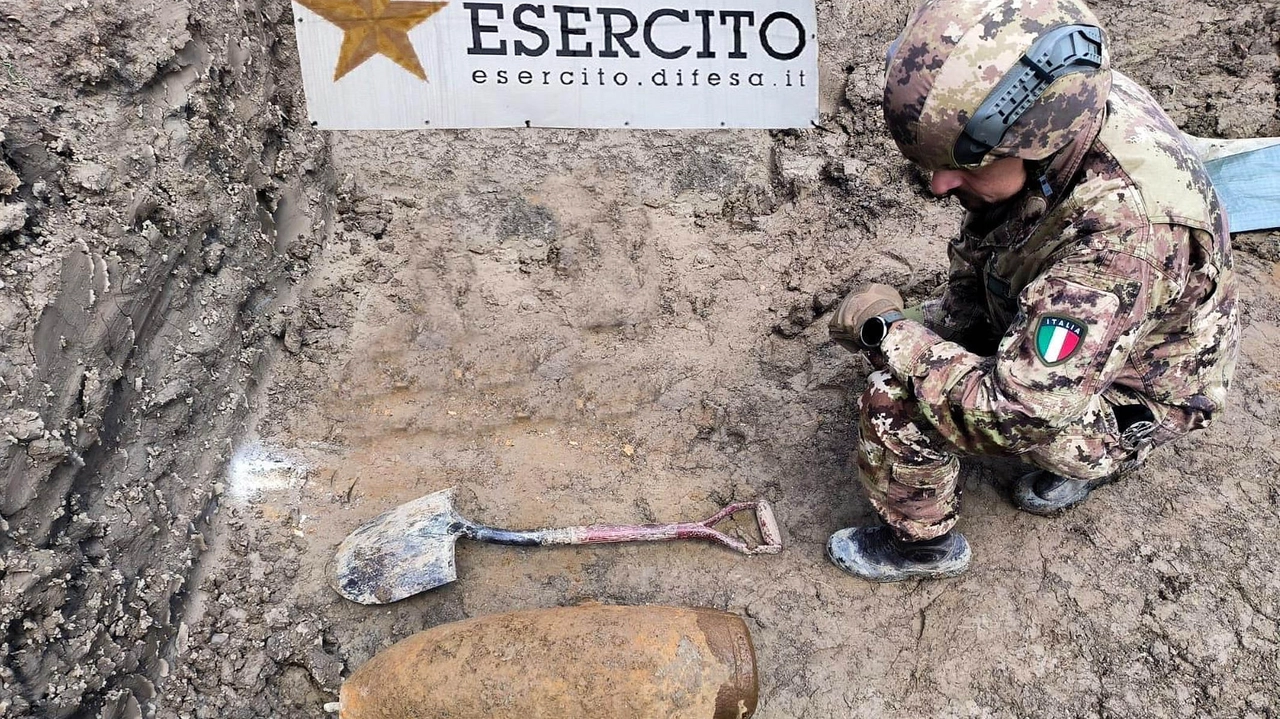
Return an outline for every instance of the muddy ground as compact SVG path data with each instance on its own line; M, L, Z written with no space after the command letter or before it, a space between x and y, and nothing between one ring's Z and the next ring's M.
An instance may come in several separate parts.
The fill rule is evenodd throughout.
M1280 713L1280 489L1275 480L1280 458L1280 232L1235 237L1245 299L1245 338L1231 413L1212 429L1158 451L1144 470L1059 520L1017 513L1004 496L1015 465L967 464L963 531L976 550L972 571L954 581L873 587L841 575L821 554L828 533L871 517L850 463L855 400L868 367L828 341L823 314L856 281L887 281L915 300L937 291L959 207L933 200L890 143L879 112L879 63L910 2L820 3L823 126L800 132L447 131L404 133L318 133L307 127L288 6L280 0L62 3L0 2L0 201L1 440L0 535L0 717L321 717L344 677L382 647L423 628L469 616L587 601L707 605L747 616L761 665L761 717L1270 717ZM780 556L747 559L698 543L533 550L460 543L457 583L391 606L358 607L327 589L327 564L342 536L386 508L452 485L464 516L510 527L696 519L733 500L772 500L788 547ZM1115 64L1150 87L1184 130L1213 138L1280 135L1280 18L1271 2L1161 3L1139 0L1095 7L1113 34Z

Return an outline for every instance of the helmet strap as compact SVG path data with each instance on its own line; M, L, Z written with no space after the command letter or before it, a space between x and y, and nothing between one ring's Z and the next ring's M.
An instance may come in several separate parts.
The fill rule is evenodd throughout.
M1060 151L1043 160L1032 164L1030 175L1036 178L1038 188L1045 199L1050 202L1055 195L1064 192L1079 169L1085 156L1093 144L1105 118L1105 114L1091 119L1089 123L1073 141Z
M1046 171L1043 170L1037 173L1041 191L1045 198L1048 199L1052 198L1054 193L1051 184L1049 183Z

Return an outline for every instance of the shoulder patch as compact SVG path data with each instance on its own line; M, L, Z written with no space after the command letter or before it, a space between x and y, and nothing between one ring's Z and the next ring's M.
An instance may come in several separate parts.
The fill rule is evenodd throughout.
M1047 314L1041 316L1038 322L1035 345L1038 358L1047 366L1054 366L1065 362L1080 348L1087 333L1087 326L1078 320L1061 315Z

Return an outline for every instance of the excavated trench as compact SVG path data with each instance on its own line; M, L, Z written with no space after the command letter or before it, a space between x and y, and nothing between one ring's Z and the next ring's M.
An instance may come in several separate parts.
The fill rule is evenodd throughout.
M820 318L855 281L891 282L915 299L937 290L959 208L930 200L919 178L894 152L879 114L879 60L911 2L819 3L822 126L798 132L467 131L321 134L307 126L289 4L279 0L60 3L26 0L0 9L0 717L322 717L344 676L390 642L446 620L589 600L710 606L746 616L761 660L761 717L1273 716L1280 708L1279 454L1280 234L1235 237L1247 308L1240 369L1230 421L1157 453L1142 474L1055 522L1016 514L1000 494L1015 468L980 463L967 468L965 530L977 552L973 572L952 582L883 588L855 584L825 562L821 547L828 532L870 516L852 481L850 429L866 366L829 343ZM698 545L536 550L460 545L458 582L383 609L352 605L328 589L326 564L343 535L384 508L453 485L462 513L490 523L525 527L696 518L726 502L764 497L775 503L788 547L781 556L747 560ZM1138 0L1095 7L1114 37L1115 64L1150 88L1184 130L1215 138L1279 135L1280 23L1273 3L1224 0L1177 6Z

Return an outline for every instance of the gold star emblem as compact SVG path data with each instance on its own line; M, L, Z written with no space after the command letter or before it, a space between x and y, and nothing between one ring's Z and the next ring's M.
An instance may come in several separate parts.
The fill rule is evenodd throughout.
M335 82L376 54L382 54L426 82L426 75L408 38L407 32L444 7L448 2L392 2L388 0L296 0L300 4L345 31L334 78Z

